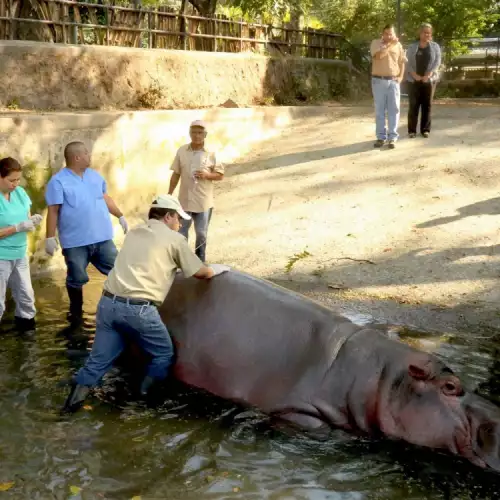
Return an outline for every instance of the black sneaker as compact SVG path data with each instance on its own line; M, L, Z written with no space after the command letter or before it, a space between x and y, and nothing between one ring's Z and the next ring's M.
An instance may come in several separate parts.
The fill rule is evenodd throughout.
M385 140L379 140L381 139L377 140L374 144L374 147L377 148L381 148L385 144Z
M424 138L428 138L429 136L429 132L423 132L422 135Z
M416 137L416 133L409 133L409 138L414 138Z
M394 140L390 140L388 144L389 149L393 149L397 146L396 145Z

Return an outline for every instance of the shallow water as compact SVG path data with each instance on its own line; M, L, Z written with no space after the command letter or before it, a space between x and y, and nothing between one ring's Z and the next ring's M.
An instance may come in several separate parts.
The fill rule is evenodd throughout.
M96 396L89 399L88 407L69 418L60 418L57 413L68 389L57 385L83 363L83 355L92 338L92 316L88 318L90 327L70 337L65 317L67 305L62 278L37 281L38 330L35 338L25 338L9 331L8 316L4 320L0 337L0 490L5 483L14 482L0 497L12 499L130 499L137 495L143 499L301 499L320 500L403 499L500 499L500 477L480 470L457 459L397 443L360 439L341 431L333 431L329 442L317 442L302 436L291 436L270 428L264 416L183 388L176 388L159 408L149 408L127 396L127 384L113 372ZM402 338L439 354L474 388L479 387L493 397L500 397L500 355L493 342L459 335L443 338L405 330ZM85 289L86 311L94 312L101 290L102 278L94 275ZM352 320L368 321L353 315Z

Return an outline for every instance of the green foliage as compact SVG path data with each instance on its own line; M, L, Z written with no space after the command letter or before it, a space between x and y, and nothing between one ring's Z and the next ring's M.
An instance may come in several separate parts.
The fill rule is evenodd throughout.
M320 19L328 30L341 34L351 41L356 44L368 41L374 37L379 35L382 27L395 18L395 1L379 0L315 0L311 12Z
M34 161L29 161L23 165L23 172L24 188L26 191L32 202L31 210L32 214L36 213L41 214L46 207L45 198L45 187L52 175L52 171L50 165L46 166L47 167L40 166Z
M279 24L290 21L293 16L297 17L308 13L314 0L226 0L225 5L238 8L247 19L255 21L258 17L261 22L271 24L279 20Z
M18 98L14 98L9 101L8 102L6 107L10 110L16 110L20 108L20 103Z
M34 161L28 161L23 167L23 180L24 188L32 201L31 210L31 214L38 214L42 215L46 207L45 196L45 187L52 175L52 170L50 164L46 166L40 166ZM33 232L28 234L28 245L29 251L32 255L36 248L36 242L38 241L43 230L41 225Z
M290 273L293 267L298 261L306 258L312 256L307 250L303 250L302 252L294 254L293 256L289 258L287 265L285 267L285 271L286 273Z
M479 36L492 26L498 18L496 6L496 0L444 0L402 0L401 6L402 16L402 31L400 35L404 40L409 41L416 39L419 25L423 22L430 22L434 28L434 38L438 40L449 38L460 39ZM325 25L327 29L340 33L354 43L366 43L379 36L382 28L386 23L396 23L396 0L314 0L315 2L311 10ZM453 47L454 51L459 50L463 47L463 43L456 41Z
M476 0L472 2L468 0L436 0L429 2L422 0L413 1L406 0L402 5L405 22L405 33L407 38L416 38L418 27L422 22L430 22L434 28L434 36L439 39L452 38L459 39L469 37L480 37L484 31L492 26L497 16L494 11L496 0Z

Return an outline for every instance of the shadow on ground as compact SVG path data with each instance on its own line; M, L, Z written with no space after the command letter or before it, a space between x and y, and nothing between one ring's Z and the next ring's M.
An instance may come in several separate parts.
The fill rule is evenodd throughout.
M373 140L371 141L365 141L345 146L334 147L323 149L319 149L288 154L284 154L254 162L240 164L236 164L229 169L225 177L231 177L237 175L272 169L276 168L292 166L307 162L338 157L370 151L373 149Z
M457 210L458 214L446 217L442 217L424 222L415 226L418 228L424 228L433 227L449 223L469 217L484 215L500 215L500 197L497 197L464 206Z

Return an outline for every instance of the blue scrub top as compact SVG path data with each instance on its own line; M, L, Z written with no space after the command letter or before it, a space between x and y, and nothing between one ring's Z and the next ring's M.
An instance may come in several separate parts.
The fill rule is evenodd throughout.
M47 205L61 205L59 212L58 225L59 240L63 249L89 245L113 239L113 229L110 214L103 196L107 191L106 183L103 177L93 169L87 168L81 177L68 168L63 168L51 178L47 186L45 196Z

